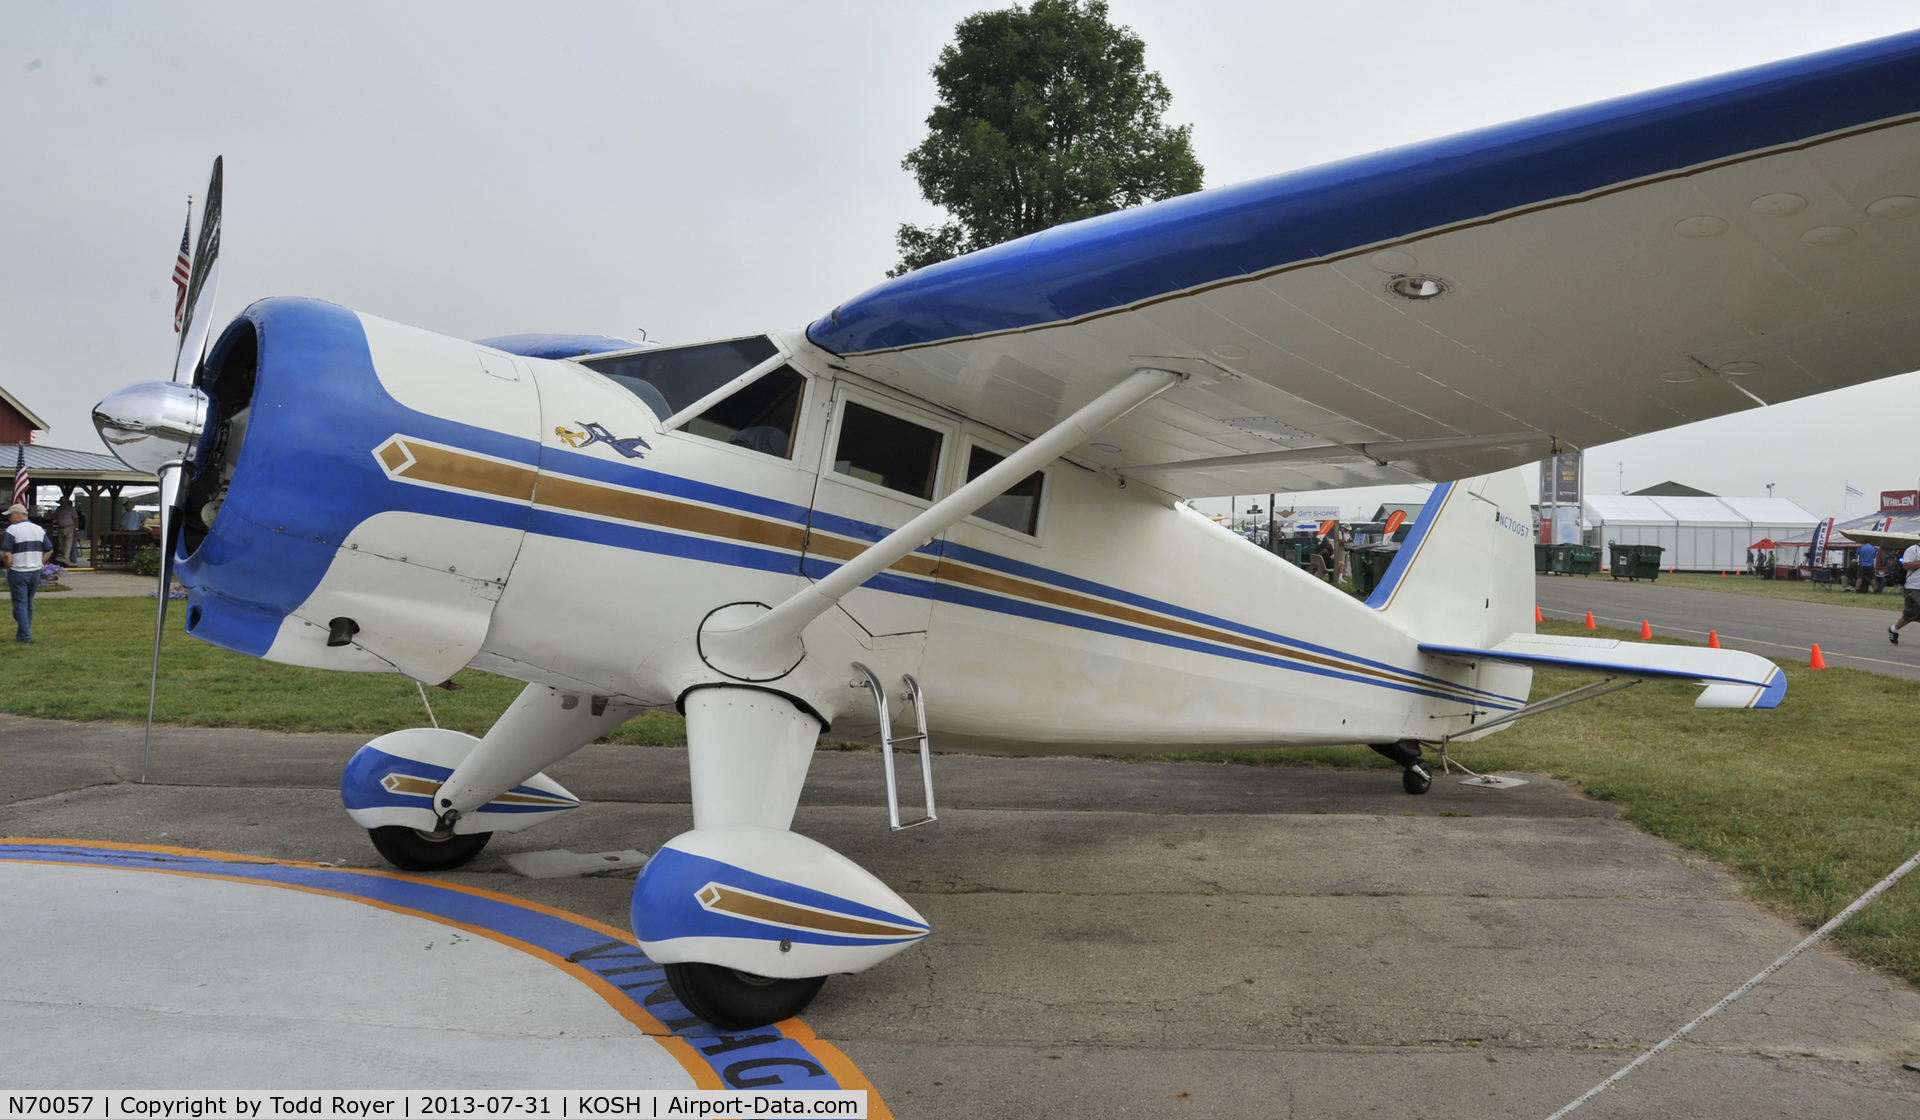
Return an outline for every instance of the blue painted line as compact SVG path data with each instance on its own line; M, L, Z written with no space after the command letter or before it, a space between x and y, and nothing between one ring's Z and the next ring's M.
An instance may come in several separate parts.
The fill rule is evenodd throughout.
M558 913L536 910L504 895L448 888L434 881L399 874L223 858L217 853L200 854L13 839L0 841L0 861L82 865L141 871L181 872L265 885L314 889L415 912L444 921L486 929L548 952L603 979L631 1003L656 1019L698 1053L724 1085L739 1088L806 1089L869 1088L864 1085L843 1086L803 1044L773 1027L731 1036L691 1015L667 986L663 969L628 941L610 939L606 930Z

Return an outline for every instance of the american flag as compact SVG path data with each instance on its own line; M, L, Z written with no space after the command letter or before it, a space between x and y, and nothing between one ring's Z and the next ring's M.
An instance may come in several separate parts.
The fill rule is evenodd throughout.
M184 327L183 320L189 286L191 264L190 259L191 200L189 196L186 224L184 228L173 272L173 280L177 287L176 302L174 317L174 329L178 334Z
M24 444L18 446L17 453L17 464L12 489L11 503L25 505L30 486L28 473L24 458Z

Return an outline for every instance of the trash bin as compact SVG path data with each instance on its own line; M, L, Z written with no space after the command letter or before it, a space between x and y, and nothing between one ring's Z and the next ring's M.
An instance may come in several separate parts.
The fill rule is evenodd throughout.
M1386 573L1399 549L1399 545L1388 543L1349 550L1349 560L1354 593L1363 599L1369 597Z
M1632 581L1644 578L1650 581L1656 580L1661 570L1661 560L1664 550L1662 545L1620 545L1614 544L1610 546L1610 574L1615 580L1624 577Z
M1572 575L1586 575L1594 571L1595 550L1582 545L1566 544L1548 545L1549 554L1546 560L1547 567L1543 570L1553 574Z
M1310 568L1309 556L1317 546L1317 540L1309 538L1282 538L1278 543L1277 554L1296 566L1305 569Z
M1537 543L1534 546L1536 573L1544 574L1550 572L1550 560L1552 545Z

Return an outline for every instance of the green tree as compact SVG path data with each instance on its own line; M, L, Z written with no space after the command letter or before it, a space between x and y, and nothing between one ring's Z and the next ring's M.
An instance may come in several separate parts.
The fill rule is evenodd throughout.
M949 211L954 220L925 228L903 223L896 236L901 259L891 276L1060 224L1201 189L1204 170L1190 150L1190 125L1171 127L1162 122L1171 95L1157 72L1145 70L1145 44L1127 28L1112 25L1105 0L1036 0L1032 5L966 16L932 70L940 99L928 117L928 137L902 160L927 200Z

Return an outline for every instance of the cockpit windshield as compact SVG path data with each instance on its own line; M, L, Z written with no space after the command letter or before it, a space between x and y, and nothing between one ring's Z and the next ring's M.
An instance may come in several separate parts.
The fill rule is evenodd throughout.
M632 391L662 420L683 410L774 356L778 348L763 335L714 343L659 349L580 362ZM690 434L790 460L805 380L792 366L781 365L702 409L701 413L686 421L681 429Z
M585 360L581 364L614 380L640 397L662 420L692 404L778 353L775 344L764 335L689 346L655 349L600 359Z

